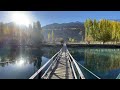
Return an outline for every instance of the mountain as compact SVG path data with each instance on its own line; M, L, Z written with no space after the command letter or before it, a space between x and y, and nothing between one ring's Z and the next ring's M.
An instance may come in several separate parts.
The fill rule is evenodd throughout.
M64 23L60 24L56 23L50 24L43 27L41 27L45 30L52 30L50 29L57 30L55 29L59 30L72 29L76 28L77 29L83 29L84 27L84 23L80 22L77 21L77 22Z
M47 25L43 27L42 27L44 38L47 42L48 38L48 33L52 34L52 30L54 34L54 39L57 39L62 38L67 41L68 41L69 38L72 38L76 40L77 41L82 41L80 40L84 39L85 32L84 23L82 22L77 21L77 22L64 23L58 24L60 23L55 23Z

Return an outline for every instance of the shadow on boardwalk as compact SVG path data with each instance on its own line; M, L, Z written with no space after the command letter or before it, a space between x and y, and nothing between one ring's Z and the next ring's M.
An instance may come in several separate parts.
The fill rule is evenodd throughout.
M48 79L73 79L73 77L70 65L69 61L66 56L66 47L63 47L62 51L63 49L63 51L61 55L61 58L56 62L55 66L52 67L54 67L50 73L49 71L49 75Z

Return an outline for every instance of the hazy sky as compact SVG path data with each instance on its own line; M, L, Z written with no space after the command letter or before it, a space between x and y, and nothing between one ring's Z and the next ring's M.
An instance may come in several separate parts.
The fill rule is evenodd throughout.
M34 21L39 20L42 26L53 23L60 23L71 22L78 21L83 22L88 18L100 20L98 19L120 19L120 11L23 11L25 12L27 17L32 21ZM11 13L15 12L13 11L14 12L10 11L9 12L7 11L0 11L0 23L1 21L5 22L9 22L12 21L11 17ZM21 19L22 21L22 18Z

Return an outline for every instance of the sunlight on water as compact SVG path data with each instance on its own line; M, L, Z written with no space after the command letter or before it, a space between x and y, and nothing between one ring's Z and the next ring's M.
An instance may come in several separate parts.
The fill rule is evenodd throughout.
M26 60L22 57L21 56L18 60L17 62L16 60L16 65L20 67L22 67L24 65L25 61Z
M3 49L1 50L0 48L1 55L0 53L0 58L2 63L0 63L0 79L27 79L32 75L43 65L60 49L55 49L55 50L52 48L48 47L44 47L44 49L43 47L41 51L41 49L36 49L26 48L24 49L18 48L15 50ZM8 61L10 62L5 62Z

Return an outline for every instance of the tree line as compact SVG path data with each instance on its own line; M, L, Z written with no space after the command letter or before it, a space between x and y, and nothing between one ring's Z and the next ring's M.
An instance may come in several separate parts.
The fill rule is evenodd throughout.
M15 44L40 44L42 41L43 40L42 31L41 25L39 21L35 22L34 21L32 25L31 23L28 27L23 25L18 25L12 22L8 23L5 23L1 22L0 25L0 45L5 44L12 44L10 43Z
M114 21L103 19L99 21L95 20L97 19L91 20L92 19L87 19L84 24L85 28L85 42L86 40L89 44L91 41L98 41L103 42L104 45L104 43L109 41L110 42L114 42L115 40L116 44L119 40L120 42L120 22Z

